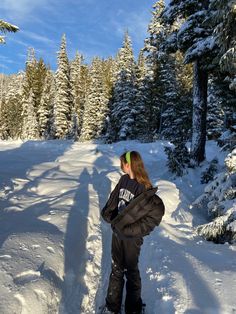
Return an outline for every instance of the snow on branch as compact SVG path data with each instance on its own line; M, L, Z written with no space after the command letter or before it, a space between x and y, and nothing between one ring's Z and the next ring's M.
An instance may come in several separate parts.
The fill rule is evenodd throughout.
M205 193L196 200L192 205L199 208L207 208L208 214L213 220L212 222L202 225L198 226L196 229L197 233L202 236L206 239L218 243L231 242L236 242L236 148L225 158L226 171L219 174L214 178L214 181L207 185L205 189Z

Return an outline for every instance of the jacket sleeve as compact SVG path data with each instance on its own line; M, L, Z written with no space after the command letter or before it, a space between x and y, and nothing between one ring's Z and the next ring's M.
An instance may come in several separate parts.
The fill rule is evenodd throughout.
M156 226L160 224L162 217L161 215L158 220L153 218L154 217L146 216L134 223L130 224L126 226L121 230L119 230L116 226L115 229L117 229L117 234L121 234L125 237L142 237L147 235L151 233Z
M161 221L165 211L163 202L161 201L156 209L156 210L150 212L145 216L141 218L135 222L127 225L125 226L121 229L119 229L119 225L115 225L114 228L117 233L125 237L142 237L147 235L151 233L155 227L159 225Z
M111 222L117 214L118 212L118 206L119 196L120 184L121 178L120 180L114 189L111 193L107 202L103 208L101 212L101 214L103 218L106 222L111 223Z

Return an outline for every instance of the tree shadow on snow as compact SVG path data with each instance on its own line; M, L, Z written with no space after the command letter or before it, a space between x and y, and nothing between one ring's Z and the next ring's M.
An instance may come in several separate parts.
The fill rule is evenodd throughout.
M146 298L152 304L148 304L147 310L153 314L157 312L171 314L175 314L174 300L183 305L192 302L195 306L186 310L184 313L188 314L213 313L217 313L221 307L217 294L214 290L214 286L208 284L205 279L199 271L202 270L204 275L207 269L217 273L228 271L232 271L232 261L226 261L223 251L219 252L217 245L213 243L205 241L197 242L198 238L194 239L192 237L193 231L191 227L185 224L186 219L181 211L187 202L185 201L179 203L178 207L172 215L180 224L173 224L164 221L149 237L145 238L143 256L141 253L141 260L142 268L145 272L142 273L143 281L144 303ZM177 274L181 286L177 287L173 281L172 274ZM198 264L198 268L193 266Z
M39 219L39 217L49 213L55 198L44 198L34 190L44 178L48 179L53 172L58 170L58 167L44 171L38 176L34 178L30 177L30 172L34 167L46 162L54 162L61 155L70 148L71 144L70 142L55 141L54 143L51 143L53 149L48 150L48 143L44 141L26 141L18 148L2 151L0 153L0 172L3 176L0 189L3 195L0 201L0 249L10 235L16 235L26 233L38 233L55 234L62 235L61 231L54 225L49 222ZM30 205L25 208L25 201L32 199ZM16 180L22 184L21 188L16 184Z
M29 140L29 141L24 142L18 147L11 149L0 151L0 191L2 196L0 201L0 209L4 208L2 204L5 199L7 199L14 190L18 183L14 181L18 179L21 182L26 182L29 180L28 175L29 172L33 167L46 162L55 162L58 157L62 155L71 147L72 143L71 141L63 141L59 140L49 141L33 141ZM48 146L50 148L48 151Z

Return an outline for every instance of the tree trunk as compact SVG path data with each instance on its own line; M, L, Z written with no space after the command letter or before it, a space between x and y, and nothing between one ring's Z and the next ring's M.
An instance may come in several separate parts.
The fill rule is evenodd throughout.
M192 136L192 154L193 158L198 164L205 159L205 154L206 132L206 125L207 103L207 93L208 75L207 71L200 68L199 60L194 62L193 95L193 113Z

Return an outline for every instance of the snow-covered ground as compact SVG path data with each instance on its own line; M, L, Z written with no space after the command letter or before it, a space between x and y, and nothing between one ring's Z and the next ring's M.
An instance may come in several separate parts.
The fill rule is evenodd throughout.
M5 142L1 141L0 147L0 314L31 314L54 313L89 314L96 313L96 308L104 302L111 262L110 253L111 228L101 220L100 211L118 180L121 174L119 167L119 155L125 150L138 150L142 155L153 184L159 186L159 194L163 199L166 206L166 213L160 226L149 236L145 238L140 259L140 266L143 288L143 298L147 305L147 314L197 313L222 314L236 313L236 246L228 244L220 245L205 241L193 233L193 226L206 220L204 213L191 211L191 203L203 192L204 186L200 184L200 175L203 168L191 171L182 178L174 179L167 169L164 151L165 142L143 144L131 141L107 145L96 143L74 143L70 141L19 141ZM207 144L207 157L209 161L217 155L222 166L224 156L213 141Z

